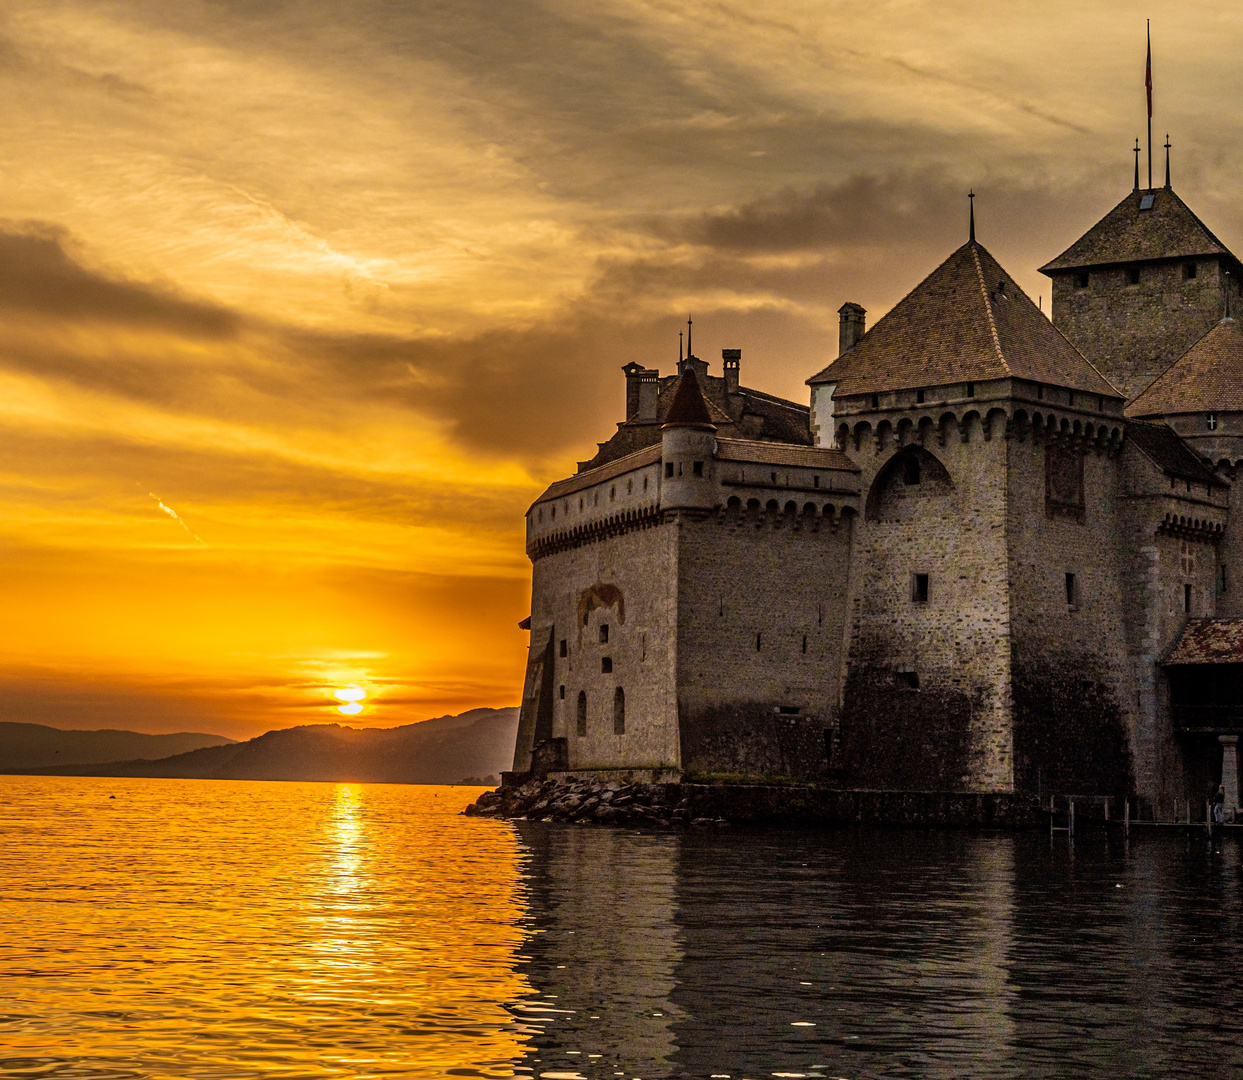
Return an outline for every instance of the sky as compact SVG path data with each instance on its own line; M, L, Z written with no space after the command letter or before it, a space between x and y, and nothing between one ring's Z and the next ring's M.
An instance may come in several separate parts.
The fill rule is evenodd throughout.
M1243 251L1243 133L1235 105L1243 91L1243 10L1232 4L1134 4L677 0L414 0L6 1L0 25L0 720L159 732L197 729L240 738L304 722L391 726L475 707L517 704L525 659L531 569L523 548L523 512L547 482L574 471L624 414L623 363L673 368L680 326L694 314L697 352L717 366L721 348L741 348L743 384L806 402L805 380L836 356L836 308L861 302L871 324L966 238L967 189L975 189L979 239L1047 310L1050 288L1035 268L1064 249L1131 188L1133 138L1144 135L1144 16L1153 19L1155 180L1164 181L1160 142L1171 133L1174 186L1226 244ZM341 716L336 690L364 690L359 714Z

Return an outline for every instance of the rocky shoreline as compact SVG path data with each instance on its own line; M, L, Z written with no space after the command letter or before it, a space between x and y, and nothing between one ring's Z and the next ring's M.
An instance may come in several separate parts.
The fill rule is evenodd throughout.
M642 783L562 774L555 777L535 777L485 793L463 811L466 815L515 820L541 820L585 824L607 824L671 829L733 825L800 827L858 823L906 827L959 827L1014 830L1048 825L1049 811L1034 794L853 790L806 784L671 781ZM1081 799L1080 812L1085 821L1095 809L1105 819L1098 800Z
M710 817L695 813L692 797L682 792L679 784L608 783L593 779L581 779L568 782L535 779L516 787L504 787L484 794L462 812L468 816L497 817L512 820L547 820L561 822L655 826L662 828L725 826L729 822L721 817Z

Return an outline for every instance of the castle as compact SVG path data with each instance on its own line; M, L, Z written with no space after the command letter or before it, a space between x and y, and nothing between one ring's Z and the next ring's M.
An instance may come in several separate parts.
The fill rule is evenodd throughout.
M739 350L724 350L721 376L688 349L675 374L626 364L626 418L575 475L550 485L526 513L527 552L533 563L530 648L513 772L807 778L838 787L892 790L1131 795L1168 810L1223 781L1229 810L1238 805L1237 742L1243 727L1243 513L1234 474L1243 460L1243 333L1228 311L1243 282L1241 264L1171 189L1168 162L1165 187L1134 189L1070 248L1040 269L1053 280L1051 322L980 243L971 237L872 327L857 303L840 308L839 357L809 379L810 408L742 387Z

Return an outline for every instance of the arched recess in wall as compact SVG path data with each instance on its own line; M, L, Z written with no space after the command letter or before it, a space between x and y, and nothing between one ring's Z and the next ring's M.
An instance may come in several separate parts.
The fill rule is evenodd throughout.
M953 493L954 485L949 473L939 459L921 446L909 446L894 454L878 474L869 491L865 507L865 516L868 521L902 521L911 519L927 499L948 496Z
M577 709L576 732L578 736L585 736L587 733L587 699L585 691L580 691L578 695L577 704Z
M614 735L625 735L625 696L623 688L619 686L615 689L614 700Z

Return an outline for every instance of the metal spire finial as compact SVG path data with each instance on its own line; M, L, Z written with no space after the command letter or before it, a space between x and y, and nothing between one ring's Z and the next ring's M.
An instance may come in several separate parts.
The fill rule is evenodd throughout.
M974 200L975 196L973 190L969 190L969 205L970 207L969 242L974 243L976 239L975 230L974 207Z
M687 347L687 359L689 359L693 356L692 343L692 327L693 323L692 319L688 315Z
M1135 156L1134 173L1134 190L1139 191L1139 156L1141 152L1140 145L1140 141L1137 136L1135 140L1135 145L1133 152Z
M680 366L683 361L683 338L684 336L682 332L679 332L679 360L678 362Z
M1170 190L1171 184L1170 161L1170 152L1171 144L1169 140L1169 134L1166 132L1166 140L1164 146L1166 154L1165 188Z

